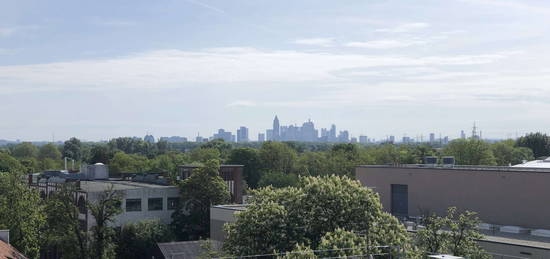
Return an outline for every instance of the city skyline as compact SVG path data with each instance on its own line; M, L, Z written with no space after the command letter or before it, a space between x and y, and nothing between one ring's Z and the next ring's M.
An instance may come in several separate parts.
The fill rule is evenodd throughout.
M518 132L514 134L511 133L504 137L500 138L482 137L483 132L475 121L471 126L471 130L465 129L458 130L456 135L445 135L439 132L429 130L423 133L411 134L406 133L398 134L388 133L382 136L378 137L360 133L355 133L346 129L337 128L336 123L331 123L329 127L316 127L314 121L310 118L303 122L301 127L296 123L286 125L280 122L276 114L272 122L273 127L262 130L258 129L252 130L248 127L243 125L233 130L224 127L220 127L210 133L203 134L199 131L193 136L189 136L173 134L163 135L155 135L152 131L147 131L143 137L139 135L114 136L105 139L93 140L82 138L78 136L70 136L79 138L85 141L107 141L114 138L121 137L125 137L140 138L147 142L167 141L168 142L204 142L216 139L222 139L227 142L235 142L239 143L252 142L276 141L318 142L341 143L380 143L384 142L401 143L418 143L447 144L450 140L470 138L493 140L510 139L515 139L523 135ZM52 139L6 139L0 137L0 141L15 142L53 142L60 143L69 139L55 139L55 135L52 135ZM303 127L310 131L305 133L312 138L304 137L300 131ZM278 126L279 133L279 137L274 137L273 133ZM259 132L256 134L249 132Z
M391 134L400 139L405 132L411 137L432 132L453 137L476 121L484 128L483 135L487 138L504 138L531 132L549 132L550 120L543 120L550 109L548 79L550 3L532 0L482 1L463 0L410 2L404 1L350 1L343 4L337 1L278 1L274 2L201 0L164 2L132 1L131 5L116 1L97 1L86 3L62 0L51 3L31 0L5 2L0 10L0 94L1 104L0 138L37 140L66 139L73 136L91 140L107 139L116 136L143 136L148 130L158 136L184 135L190 139L198 132L208 136L221 127L234 131L245 124L250 130L249 135L255 138L275 113L289 125L300 124L309 117L324 128L334 124L351 131L352 136L363 134L379 139Z

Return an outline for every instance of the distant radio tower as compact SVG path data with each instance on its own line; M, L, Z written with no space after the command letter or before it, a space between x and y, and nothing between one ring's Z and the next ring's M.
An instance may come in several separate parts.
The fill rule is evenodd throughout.
M474 122L472 132L472 138L475 139L478 137L477 133L477 129L475 121Z

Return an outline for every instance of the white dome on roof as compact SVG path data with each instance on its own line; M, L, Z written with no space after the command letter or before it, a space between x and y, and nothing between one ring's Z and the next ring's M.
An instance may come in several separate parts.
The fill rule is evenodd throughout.
M95 165L105 165L102 163L98 163L100 162L93 164Z

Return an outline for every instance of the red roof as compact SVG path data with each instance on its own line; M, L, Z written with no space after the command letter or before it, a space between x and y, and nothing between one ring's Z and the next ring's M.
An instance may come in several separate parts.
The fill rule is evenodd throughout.
M0 258L13 259L28 259L16 249L10 245L1 240L0 241Z

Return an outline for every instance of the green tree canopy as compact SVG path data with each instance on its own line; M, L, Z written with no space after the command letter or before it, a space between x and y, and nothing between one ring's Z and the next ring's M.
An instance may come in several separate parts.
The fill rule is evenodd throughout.
M65 157L73 159L79 162L82 158L82 153L81 148L82 150L82 144L80 140L74 137L73 137L68 140L64 142L62 154L63 157Z
M61 159L61 153L57 147L57 146L52 143L47 143L49 144L42 145L39 149L38 157L41 159L46 159L57 160Z
M474 139L457 139L452 141L444 148L443 152L445 155L454 156L457 164L462 165L496 165L495 157L494 156L490 145L486 142L482 140Z
M107 145L101 144L94 144L91 149L90 151L90 155L89 162L92 164L99 163L108 164L110 159L111 159L112 155Z
M219 170L220 166L218 160L209 160L202 167L195 170L190 177L181 182L180 187L181 202L172 216L173 221L172 226L176 235L181 239L188 240L194 240L208 237L210 230L210 207L228 202L230 198L230 192L224 181L219 175Z
M260 158L262 162L262 168L274 171L289 173L293 172L297 158L297 154L295 150L291 148L285 143L268 141L268 142L263 143L260 149Z
M223 246L229 254L238 256L258 254L268 254L274 251L280 252L291 251L299 244L307 244L313 249L317 249L325 235L340 228L349 231L364 233L367 237L368 245L373 246L381 244L393 246L398 245L404 247L408 240L407 232L396 218L382 211L382 206L377 195L370 189L361 186L359 182L346 177L334 176L324 177L302 177L298 186L277 189L266 187L255 191L247 210L237 214L237 222L226 224L227 238Z
M87 206L96 223L96 225L92 227L92 257L101 259L106 258L114 258L116 246L114 242L114 233L113 229L109 227L110 223L114 222L116 216L122 212L121 204L123 198L121 193L114 190L113 186L101 193L96 201L92 203L88 203Z
M28 187L22 180L22 174L16 172L4 173L0 172L0 229L10 229L10 241L13 246L30 258L39 258L41 229L45 223L45 219L40 197L37 191Z
M515 147L515 141L511 140L505 140L492 144L491 147L493 154L494 154L497 165L502 166L507 166L511 164L513 165L522 163L523 159L528 161L534 159L533 152L529 148L523 147Z
M109 169L113 174L130 173L142 173L150 171L149 160L145 157L141 155L135 154L126 154L120 151L115 153L113 157L109 162Z
M550 137L542 133L539 132L535 133L530 133L517 139L516 145L520 147L524 147L529 148L532 150L535 157L536 158L547 156L550 156Z
M19 172L23 170L23 167L19 161L11 156L7 153L4 152L0 152L0 172Z
M477 258L482 259L493 258L489 255L484 252L484 251L475 240L482 239L482 235L478 231L477 227L480 222L475 213L467 211L458 215L456 207L450 207L445 217L439 217L435 215L431 215L426 218L424 223L426 228L418 231L415 237L417 244L424 254L441 253L451 254L455 256L461 256L467 258Z
M244 166L243 171L243 177L247 183L251 188L256 188L261 177L261 172L260 174L261 166L261 162L258 150L251 148L238 148L231 150L228 161L229 164L236 164Z
M38 155L38 149L36 146L29 142L22 142L12 147L11 153L14 157L19 158L36 158Z
M145 220L135 223L126 224L121 228L118 239L117 254L117 258L126 259L140 258L145 259L153 258L154 254L153 253L158 242L165 242L172 241L173 237L168 226L159 222L158 220Z

